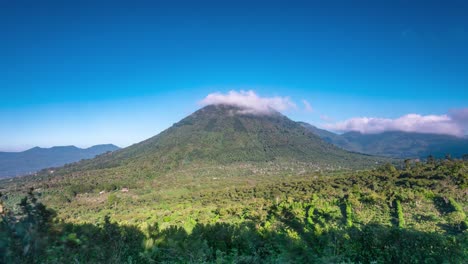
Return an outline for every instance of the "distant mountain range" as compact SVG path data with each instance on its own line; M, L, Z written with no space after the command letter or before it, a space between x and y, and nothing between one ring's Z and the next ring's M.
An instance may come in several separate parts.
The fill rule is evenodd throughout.
M0 152L0 178L18 176L32 173L45 168L61 166L65 164L79 161L83 159L89 159L101 154L119 149L116 145L109 144L98 145L83 149L73 146L61 146L49 148L43 148L37 147L21 152Z
M320 137L324 140L346 150L363 153L367 154L400 158L425 158L430 155L440 158L445 157L446 154L450 154L453 157L461 157L465 154L468 154L468 139L448 135L432 134L415 133L396 131L392 131L375 134L364 134L357 132L349 132L339 135L326 130L320 129L307 123L300 122L301 125Z

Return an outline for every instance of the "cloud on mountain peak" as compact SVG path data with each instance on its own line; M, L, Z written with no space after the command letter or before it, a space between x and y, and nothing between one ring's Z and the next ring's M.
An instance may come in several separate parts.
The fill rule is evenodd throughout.
M297 105L288 97L261 97L251 90L247 91L242 90L238 92L233 90L225 94L217 92L218 93L212 93L206 96L200 103L202 105L229 105L238 107L242 109L241 113L258 114L271 114L277 111L281 112L292 109L297 109Z

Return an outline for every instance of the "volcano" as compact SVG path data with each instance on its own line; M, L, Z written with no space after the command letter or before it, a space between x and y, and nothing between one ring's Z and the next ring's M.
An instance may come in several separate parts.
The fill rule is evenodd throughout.
M319 168L328 168L332 167L347 168L367 167L378 163L382 159L371 156L346 151L325 141L302 125L275 111L258 113L234 106L226 105L208 105L190 115L154 137L107 155L77 164L76 169L90 168L96 169L126 166L150 168L158 172L193 166L199 167L209 165L226 165L236 163L258 164L267 162L272 163L278 162L285 163L307 163Z

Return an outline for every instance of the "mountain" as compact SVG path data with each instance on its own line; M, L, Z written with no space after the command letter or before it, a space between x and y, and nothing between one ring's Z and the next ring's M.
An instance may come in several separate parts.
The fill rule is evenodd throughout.
M326 169L361 168L375 165L376 163L389 161L383 159L366 155L348 152L326 142L296 122L277 112L273 112L266 114L252 114L238 107L223 105L209 105L193 113L159 134L144 141L114 152L109 155L101 155L93 159L69 165L58 173L62 175L69 174L80 175L87 171L104 170L111 175L119 175L119 178L136 177L144 172L149 175L162 174L183 170L190 170L197 169L204 175L208 174L207 169L222 166L231 167L234 174L239 172L239 166L259 166L268 170L288 168L294 170L317 170ZM137 174L137 176L127 176L130 174ZM115 173L111 173L109 169L113 169ZM122 171L128 172L123 175Z
M391 131L375 134L364 134L357 132L348 132L341 135L335 134L331 132L317 128L307 123L301 123L301 125L313 133L319 136L326 141L346 150L374 155L402 158L424 158L430 155L441 158L448 154L454 157L460 157L468 153L468 139L447 135L418 133L414 133L398 131Z
M338 170L342 168L370 168L381 162L394 160L349 152L328 143L298 123L278 113L258 114L235 107L219 105L204 107L156 136L129 147L55 169L39 171L36 175L0 180L0 206L18 214L4 217L8 223L0 226L0 234L11 234L12 239L3 239L3 244L14 250L12 256L23 256L24 240L49 244L41 258L34 255L31 259L90 263L123 262L188 263L236 262L274 263L305 256L298 263L372 262L376 259L384 263L402 262L414 253L412 248L435 248L431 255L437 264L450 255L456 264L467 258L462 255L466 221L463 187L466 183L467 163L459 160L447 160L430 163L421 162L401 169L388 165L370 170ZM35 229L38 222L43 231L20 236L16 230ZM417 261L427 259L427 250L419 250ZM52 216L38 200L56 213L53 220L44 217ZM407 251L401 254L401 241L406 243ZM355 253L360 251L365 258L358 258ZM11 210L21 202L20 210ZM27 190L28 198L22 199Z
M29 174L45 168L61 166L68 163L75 162L80 160L93 158L98 155L110 151L114 151L120 148L111 144L106 144L104 145L98 145L83 149L72 146L58 146L50 148L43 148L37 147L21 152L0 152L0 177L9 177Z
M359 152L360 149L351 142L349 141L345 138L340 135L334 133L323 129L318 128L314 126L304 122L297 122L301 125L307 129L327 142L340 147L341 148L352 151Z

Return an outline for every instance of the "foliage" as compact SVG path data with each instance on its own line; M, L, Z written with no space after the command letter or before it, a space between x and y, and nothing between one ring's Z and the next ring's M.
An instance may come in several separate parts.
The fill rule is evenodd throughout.
M459 263L467 256L463 249L467 242L466 236L449 237L433 232L429 233L406 229L399 229L377 224L364 225L360 227L331 227L320 233L309 232L310 224L296 217L298 213L303 216L303 212L293 213L297 208L292 204L284 204L277 208L271 208L277 219L272 221L274 225L266 228L259 228L254 221L248 221L238 224L221 223L209 224L196 224L190 233L178 226L171 226L162 230L156 225L149 225L143 230L134 226L122 225L111 222L107 215L99 225L52 222L49 214L43 214L48 211L31 195L23 204L28 213L18 224L14 219L24 215L11 215L2 219L2 250L1 261L8 263L27 263L36 262L59 263L207 263L268 263L287 262L291 263L332 262L387 263L418 263L422 261L432 263ZM10 228L25 224L47 236L46 242L29 250L32 241L16 235ZM322 211L313 214L327 214ZM36 235L34 241L41 238Z
M54 215L54 212L46 208L42 203L38 202L31 189L26 197L23 198L19 204L19 211L15 213L8 211L3 212L0 224L0 243L2 246L0 252L2 255L0 259L6 262L17 260L23 262L32 262L42 254L49 243L50 236L52 235L51 224L51 220Z
M395 202L396 212L397 210L398 227L400 228L404 228L406 224L405 221L403 211L400 200L396 200Z
M94 177L61 178L53 177L42 180L22 182L11 181L0 186L5 194L1 199L4 210L0 231L0 262L13 263L43 262L48 263L462 263L467 257L466 209L467 205L466 188L467 166L464 160L435 160L428 163L415 163L400 171L397 166L385 165L379 168L362 171L338 171L299 174L296 168L282 175L267 168L279 165L270 163L263 167L240 164L195 170L174 172L170 174L146 177L145 172L116 171L112 169L102 176L97 188L76 189L79 181L85 186L93 186ZM69 201L55 199L71 188L79 191L68 197ZM21 201L22 190L32 185L38 188L29 191L27 198ZM104 184L117 186L100 193L96 191ZM48 209L43 204L55 209L57 217ZM123 187L128 188L128 192L122 192ZM27 227L29 232L19 232ZM131 179L128 175L140 176Z
M346 202L345 205L346 224L347 227L352 227L353 223L352 216L352 207L350 203L348 202Z

